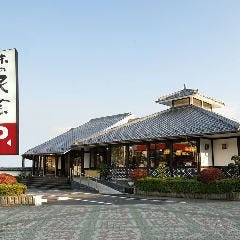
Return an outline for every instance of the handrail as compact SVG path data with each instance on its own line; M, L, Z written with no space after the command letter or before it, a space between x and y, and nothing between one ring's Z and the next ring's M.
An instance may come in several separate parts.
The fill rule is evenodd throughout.
M98 177L96 177L80 172L76 172L80 175L78 175L80 179L80 185L81 183L81 178L83 177L87 178L87 186L90 187L90 177L91 179L91 180L95 180L96 184L96 189L99 189L98 184Z

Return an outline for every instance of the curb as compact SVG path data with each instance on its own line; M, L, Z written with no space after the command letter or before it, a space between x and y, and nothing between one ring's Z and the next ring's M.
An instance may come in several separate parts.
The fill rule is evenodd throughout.
M143 191L136 189L135 188L134 194L143 196L162 197L177 198L196 199L215 200L221 200L236 201L240 201L240 192L234 192L219 194L210 194L188 193L172 193L156 192L158 191L153 192Z

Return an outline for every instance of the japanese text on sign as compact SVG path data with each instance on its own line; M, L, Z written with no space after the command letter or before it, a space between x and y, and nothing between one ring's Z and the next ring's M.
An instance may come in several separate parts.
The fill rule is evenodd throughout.
M5 154L18 154L18 99L17 66L17 53L16 49L11 49L4 51L0 51L0 155Z

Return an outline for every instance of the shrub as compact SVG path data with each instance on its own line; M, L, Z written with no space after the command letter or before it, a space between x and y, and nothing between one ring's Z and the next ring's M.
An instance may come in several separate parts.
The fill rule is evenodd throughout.
M137 180L135 185L139 190L146 191L155 191L167 193L172 193L170 192L179 193L194 193L192 194L198 193L209 194L213 193L216 194L234 192L240 192L240 178L226 179L217 180L208 184L205 184L195 179L185 179L181 177L170 177L162 179L160 178L147 177L147 178Z
M221 170L217 168L214 168L210 167L212 168L207 168L203 170L199 173L198 179L203 183L208 184L214 181L219 180L224 178L224 175Z
M1 174L0 175L0 184L8 184L17 183L17 179L13 176L9 174L3 173Z
M14 184L0 184L0 196L14 196L24 194L26 193L27 188L24 184L16 183Z
M138 168L136 169L134 169L130 174L130 178L134 181L138 180L139 179L147 176L148 174L147 170L146 169Z
M240 176L240 156L236 155L235 155L230 159L235 163L232 163L228 164L228 168L229 172L230 173L232 177L236 177Z

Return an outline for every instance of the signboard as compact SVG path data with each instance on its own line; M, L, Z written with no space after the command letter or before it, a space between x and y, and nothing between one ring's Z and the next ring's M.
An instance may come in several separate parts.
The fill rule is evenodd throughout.
M19 153L18 134L18 111L19 113L18 106L18 84L17 53L17 49L9 49L11 50L0 51L0 155L16 155Z

